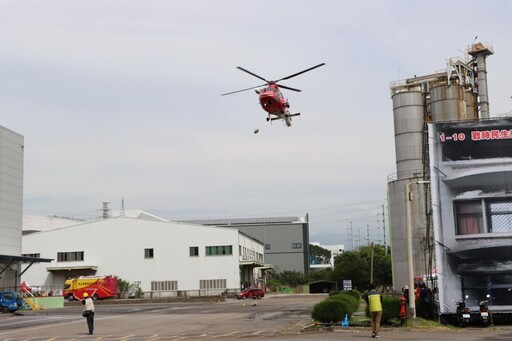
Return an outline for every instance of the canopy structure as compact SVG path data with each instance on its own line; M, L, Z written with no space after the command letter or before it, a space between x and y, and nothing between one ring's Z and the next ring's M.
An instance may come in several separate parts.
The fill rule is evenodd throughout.
M69 266L53 267L47 267L47 271L53 272L56 271L62 271L81 270L91 270L96 271L98 267L95 265L83 265L71 266L67 265Z
M18 274L18 277L20 277L35 263L47 262L48 263L52 261L53 261L53 259L43 258L38 257L20 256L4 255L0 255L0 261L6 261L6 263L2 265L0 265L0 275L10 267L14 262L18 262L20 261L30 263L22 272Z

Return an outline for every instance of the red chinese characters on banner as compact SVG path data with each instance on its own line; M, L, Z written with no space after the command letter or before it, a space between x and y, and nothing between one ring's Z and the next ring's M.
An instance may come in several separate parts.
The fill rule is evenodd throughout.
M486 140L510 139L512 138L512 129L508 130L506 129L502 129L504 130L494 130L476 131L472 131L471 134L471 140L475 141Z

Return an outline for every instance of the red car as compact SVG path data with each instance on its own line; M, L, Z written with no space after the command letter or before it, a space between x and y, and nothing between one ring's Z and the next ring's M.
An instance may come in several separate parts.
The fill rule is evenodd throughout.
M247 298L260 299L265 296L265 294L263 290L258 288L250 288L244 290L238 294L236 296L237 299L245 299Z

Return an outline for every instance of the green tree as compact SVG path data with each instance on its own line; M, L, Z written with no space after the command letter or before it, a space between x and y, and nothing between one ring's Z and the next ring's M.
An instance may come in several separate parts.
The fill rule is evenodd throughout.
M389 249L387 253L383 245L374 245L374 273L373 277L376 284L388 285L392 285L392 276L391 253Z
M322 280L331 281L336 281L335 279L333 280L333 273L331 268L323 270L317 271L310 271L308 275L307 276L307 282L309 283L318 281Z
M372 246L364 246L355 251L349 251L345 252L336 258L333 274L338 282L349 279L352 280L352 288L364 291L367 285L370 281L371 273ZM373 245L373 282L379 285L389 285L392 283L391 264L391 259L389 253L386 255L384 246L380 245Z
M322 263L320 264L327 264L330 262L331 256L331 251L328 250L319 246L311 244L309 244L309 255L317 259Z
M283 272L279 274L279 275L281 282L289 286L294 287L301 284L306 284L307 280L303 273L296 271L283 271Z
M360 251L347 251L335 258L335 264L333 272L336 279L340 283L344 280L352 280L352 288L360 290L364 290L369 281L369 271L370 265L362 255Z

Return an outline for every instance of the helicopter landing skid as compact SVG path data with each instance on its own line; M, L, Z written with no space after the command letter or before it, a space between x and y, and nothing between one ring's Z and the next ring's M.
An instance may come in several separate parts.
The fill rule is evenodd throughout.
M267 117L267 121L272 121L284 119L292 117L301 115L301 113L297 113L293 114L287 114L276 117L270 118L271 117Z
M279 116L270 118L271 117L267 117L267 121L271 121L270 122L277 120L283 120L286 125L286 126L290 127L292 125L291 118L295 116L299 116L301 114L299 113L291 114L287 113L286 114L280 115Z

